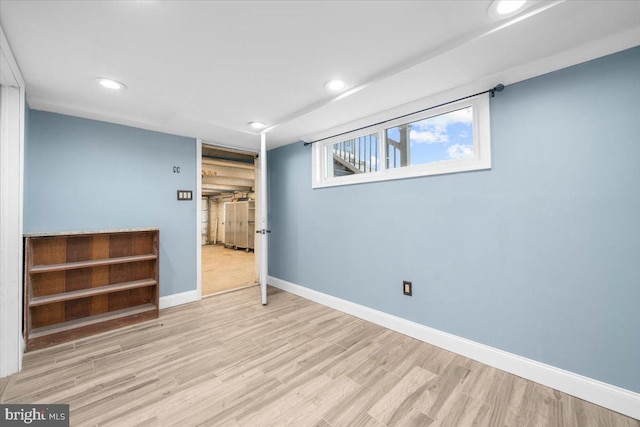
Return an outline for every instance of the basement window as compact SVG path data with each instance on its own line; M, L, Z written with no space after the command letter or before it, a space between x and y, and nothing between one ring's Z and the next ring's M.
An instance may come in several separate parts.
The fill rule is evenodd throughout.
M314 143L313 148L313 187L317 188L460 172L487 169L491 168L489 117L489 94L478 96L384 123Z

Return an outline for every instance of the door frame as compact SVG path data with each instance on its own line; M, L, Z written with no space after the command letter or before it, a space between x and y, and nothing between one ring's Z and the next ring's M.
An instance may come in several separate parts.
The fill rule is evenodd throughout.
M24 347L24 338L22 334L23 314L23 284L22 273L23 251L24 146L26 94L25 83L2 28L0 27L0 100L1 129L0 136L0 254L0 356L0 377L4 377L21 370Z
M202 139L197 138L196 143L196 193L195 197L196 205L196 275L197 297L198 301L202 299L202 250L201 246L202 242L201 230L202 202L202 147L203 143Z
M196 138L196 154L197 158L196 171L196 192L195 196L196 202L196 268L197 296L198 300L202 300L202 237L201 232L202 210L202 149L203 145L220 149L250 154L258 156L259 152L253 150L237 148L206 141L200 138ZM259 167L260 162L253 162L256 166L255 171L255 177L256 185L255 189L256 213L260 208L259 203L260 195L262 190L259 181L260 172ZM260 239L255 238L254 256L256 261L257 278L259 278L261 273L260 256L261 250Z
M268 229L268 196L267 191L268 187L267 178L267 161L266 138L266 132L260 134L261 139L260 148L260 159L259 164L260 168L257 172L259 173L259 183L258 187L260 191L256 198L260 201L259 205L256 210L260 220L255 222L260 224L260 240L259 266L260 264L259 278L261 294L261 301L262 305L267 305L267 286L268 264L268 233L271 233Z

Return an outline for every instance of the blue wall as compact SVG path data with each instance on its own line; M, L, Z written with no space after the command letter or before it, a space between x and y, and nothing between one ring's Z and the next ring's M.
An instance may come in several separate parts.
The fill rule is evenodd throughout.
M270 275L510 352L640 393L640 113L640 47L509 86L491 101L492 170L311 190L311 149L298 143L269 151L270 209ZM402 279L414 281L413 298L402 295Z
M160 227L160 295L164 296L196 289L196 202L176 201L177 189L196 190L196 145L193 139L74 117L33 110L30 114L28 136L25 147L24 233L34 232L156 227ZM173 173L173 166L180 166L181 174Z

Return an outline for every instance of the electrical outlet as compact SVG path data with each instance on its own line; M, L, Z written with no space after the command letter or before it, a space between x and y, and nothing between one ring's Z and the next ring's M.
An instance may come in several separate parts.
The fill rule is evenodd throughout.
M412 282L408 281L403 281L403 294L408 296L412 296Z

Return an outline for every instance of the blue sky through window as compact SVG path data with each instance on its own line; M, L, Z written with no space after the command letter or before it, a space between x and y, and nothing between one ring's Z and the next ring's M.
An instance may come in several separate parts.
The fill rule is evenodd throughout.
M409 125L409 153L410 165L415 165L474 157L473 146L473 117L472 106L462 109L414 122ZM396 141L400 140L401 127L395 127L387 130L387 137ZM390 148L389 154L390 160L390 167L393 167L395 154L394 150Z
M466 107L454 111L386 129L387 143L383 153L379 153L378 136L377 132L331 144L326 152L329 160L328 176L338 176L379 171L383 160L386 164L386 168L390 169L470 158L474 158L473 121L473 107ZM400 142L402 134L406 137L404 143Z

